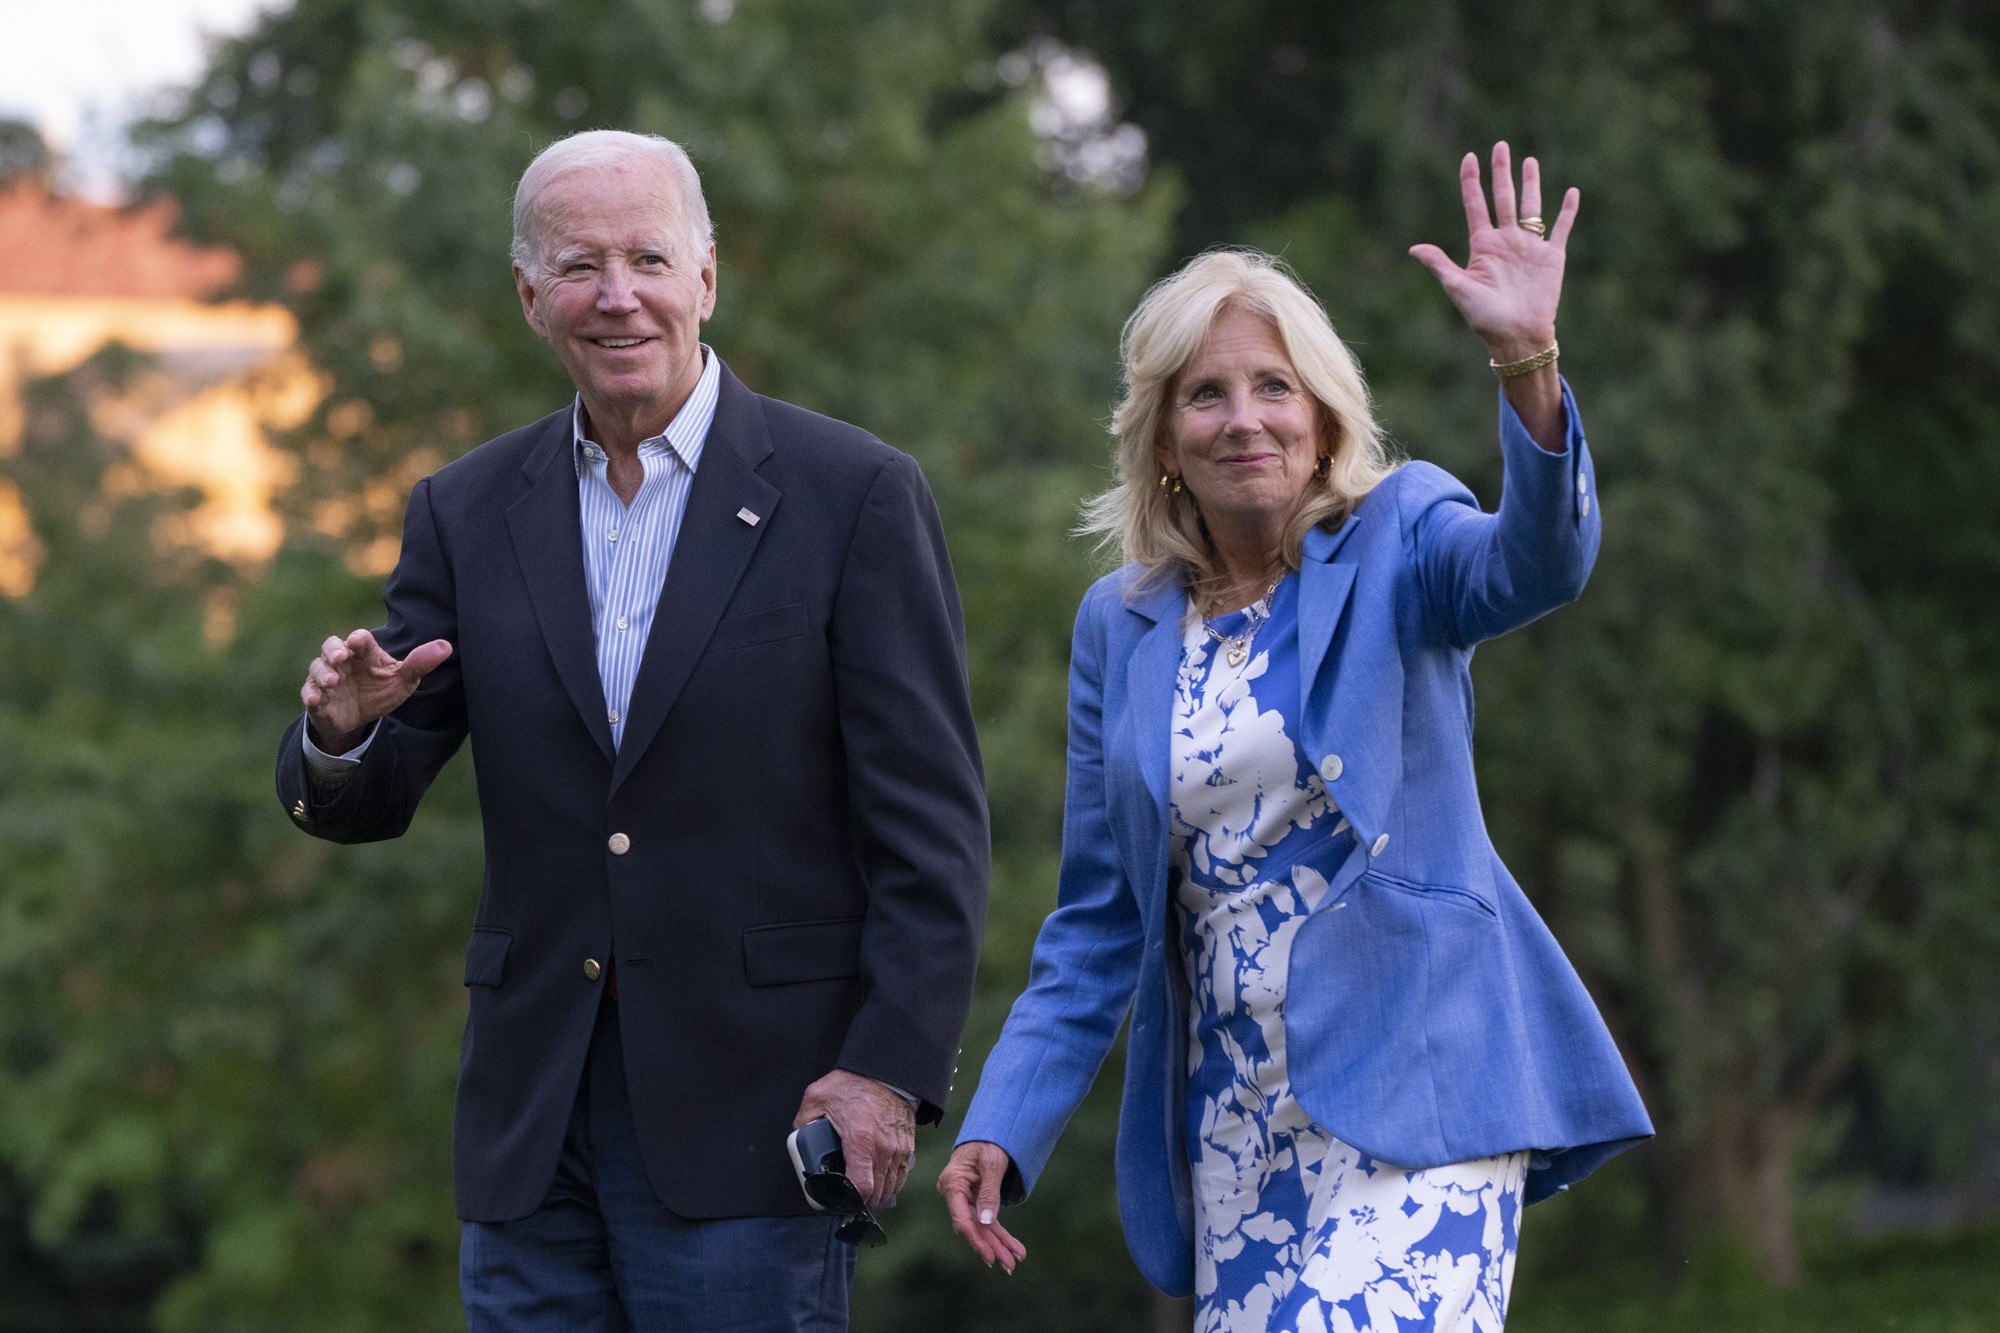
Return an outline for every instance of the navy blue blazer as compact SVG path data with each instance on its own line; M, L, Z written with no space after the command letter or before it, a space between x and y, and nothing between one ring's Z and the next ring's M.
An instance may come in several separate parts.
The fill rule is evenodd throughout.
M1564 390L1571 426L1565 453L1541 451L1502 398L1503 497L1496 515L1483 514L1466 488L1432 464L1409 462L1383 481L1338 529L1308 534L1300 574L1300 739L1358 838L1341 864L1324 866L1330 889L1292 944L1285 1019L1291 1080L1302 1107L1331 1134L1382 1161L1414 1169L1532 1149L1527 1199L1542 1199L1652 1132L1645 1110L1595 1006L1542 921L1494 852L1483 822L1474 780L1469 662L1475 644L1523 624L1580 594L1600 541L1593 472L1574 404ZM1029 988L1013 1007L958 1138L996 1142L1013 1160L1005 1196L1012 1203L1029 1191L1131 1009L1131 1027L1117 1151L1117 1187L1127 1241L1144 1276L1168 1293L1192 1290L1192 1200L1183 1135L1188 1005L1168 876L1169 734L1186 599L1178 585L1135 593L1136 569L1127 566L1090 589L1077 618L1072 654L1068 783L1058 905L1037 939Z
M534 1211L551 1183L603 990L585 960L614 965L628 1082L647 1174L661 1202L684 1218L805 1213L783 1144L806 1085L836 1067L873 1077L921 1098L920 1118L940 1119L970 998L985 908L989 855L984 796L966 681L960 606L935 506L915 461L855 428L752 393L724 368L717 407L631 700L621 749L613 750L589 620L570 409L484 444L414 487L379 640L393 655L442 637L457 650L379 730L356 773L321 805L305 776L297 721L279 749L278 795L296 822L317 836L350 843L399 836L438 769L470 737L483 820L486 865L464 967L469 996L454 1133L457 1210L465 1220L507 1221Z

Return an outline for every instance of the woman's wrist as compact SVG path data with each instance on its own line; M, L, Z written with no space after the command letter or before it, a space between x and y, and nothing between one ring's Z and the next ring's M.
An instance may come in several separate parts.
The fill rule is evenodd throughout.
M1553 367L1560 355L1559 344L1552 343L1539 352L1518 360L1504 363L1496 360L1489 360L1489 366L1497 377L1504 381L1541 371Z
M1566 450L1567 426L1567 409L1564 401L1562 383L1555 366L1552 362L1529 372L1502 378L1500 382L1501 391L1519 418L1523 427L1539 448L1548 453L1561 454Z
M1504 365L1530 358L1556 345L1555 329L1551 326L1544 329L1508 332L1485 337L1490 360L1495 363Z

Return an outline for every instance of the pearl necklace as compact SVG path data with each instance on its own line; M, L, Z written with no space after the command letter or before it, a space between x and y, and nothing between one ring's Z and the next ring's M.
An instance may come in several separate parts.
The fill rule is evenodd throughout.
M1210 639L1223 646L1227 663L1231 668L1240 668L1247 659L1252 638L1269 616L1273 597L1284 576L1282 571L1258 600L1245 609L1246 619L1242 634L1234 636L1224 635L1215 628L1212 617L1203 616L1204 631Z

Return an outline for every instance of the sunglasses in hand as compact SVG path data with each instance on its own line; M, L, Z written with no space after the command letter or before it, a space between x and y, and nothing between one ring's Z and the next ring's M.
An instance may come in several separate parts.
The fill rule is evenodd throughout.
M821 1117L793 1131L787 1138L787 1149L807 1202L815 1210L835 1213L846 1218L835 1232L836 1239L851 1245L875 1247L886 1243L886 1234L845 1172L845 1161L838 1133L828 1119Z

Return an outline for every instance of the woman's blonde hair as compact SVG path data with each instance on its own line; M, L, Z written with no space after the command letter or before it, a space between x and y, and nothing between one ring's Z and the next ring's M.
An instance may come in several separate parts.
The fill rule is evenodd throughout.
M1318 524L1341 521L1396 466L1383 443L1359 366L1317 301L1282 260L1257 250L1231 247L1207 251L1150 289L1126 324L1121 337L1123 392L1113 416L1115 485L1086 502L1079 534L1094 534L1143 570L1135 591L1172 579L1187 587L1199 603L1221 583L1222 574L1191 492L1162 485L1156 446L1167 430L1167 405L1177 377L1198 349L1217 315L1226 307L1242 308L1270 320L1318 410L1320 442L1330 461L1315 470L1283 536L1282 556L1286 570L1300 567L1304 535Z

